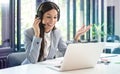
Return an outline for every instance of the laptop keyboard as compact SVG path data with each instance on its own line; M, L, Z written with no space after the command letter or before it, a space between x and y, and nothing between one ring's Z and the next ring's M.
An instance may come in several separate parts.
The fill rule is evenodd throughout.
M63 58L59 58L51 60L47 60L43 62L40 62L45 65L54 65L52 66L60 67L61 64L63 60Z
M55 66L55 67L60 68L61 66L60 64L59 66Z

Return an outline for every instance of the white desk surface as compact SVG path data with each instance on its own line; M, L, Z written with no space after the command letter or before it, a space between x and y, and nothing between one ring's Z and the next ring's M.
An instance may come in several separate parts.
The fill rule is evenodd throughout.
M118 42L105 42L105 46L109 46L107 47L111 46L116 47L116 46L120 46L120 43Z
M108 65L100 64L98 64L93 68L79 70L69 71L61 72L54 70L53 70L49 68L45 66L47 65L43 65L39 63L35 64L30 64L19 66L14 67L10 68L2 69L0 70L0 74L120 74L120 54L119 56L107 58L112 62Z
M108 48L106 49L111 49L111 53L114 49L115 48L120 47L120 43L116 42L106 42L105 45L105 49Z

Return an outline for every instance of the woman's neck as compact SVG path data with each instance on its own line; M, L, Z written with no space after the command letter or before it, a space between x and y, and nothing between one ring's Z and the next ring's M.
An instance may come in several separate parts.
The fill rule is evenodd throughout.
M45 30L45 33L48 33L52 30Z

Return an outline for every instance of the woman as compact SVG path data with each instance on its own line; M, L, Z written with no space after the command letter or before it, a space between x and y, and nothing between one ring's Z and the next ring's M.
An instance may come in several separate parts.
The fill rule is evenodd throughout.
M46 59L51 59L55 58L55 54L56 56L57 48L64 56L65 51L67 47L66 43L63 40L60 32L55 26L56 22L59 20L60 16L60 10L58 6L55 3L48 1L47 2L43 2L38 8L36 18L35 16L35 20L33 24L33 28L27 29L24 34L25 34L25 48L27 51L27 56L25 60L24 60L22 64L30 63L34 63L38 62L43 61ZM82 35L90 29L90 26L87 26L85 29L84 26L85 28L84 24L78 31L75 36L74 41L74 42L78 42L79 39L81 35Z

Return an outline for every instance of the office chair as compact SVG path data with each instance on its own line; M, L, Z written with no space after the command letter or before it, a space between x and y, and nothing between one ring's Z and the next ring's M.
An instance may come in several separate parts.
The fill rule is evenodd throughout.
M118 47L116 48L112 51L112 54L120 54L120 47Z
M117 35L111 35L107 36L107 42L120 42L120 37Z
M7 59L8 63L8 67L11 67L21 65L21 63L25 60L26 56L26 52L15 52L17 53L12 53L8 55Z
M120 37L117 35L108 35L107 38L107 42L114 42L112 43L120 42ZM105 48L103 52L106 53L116 53L116 49L114 52L111 52L111 49Z

